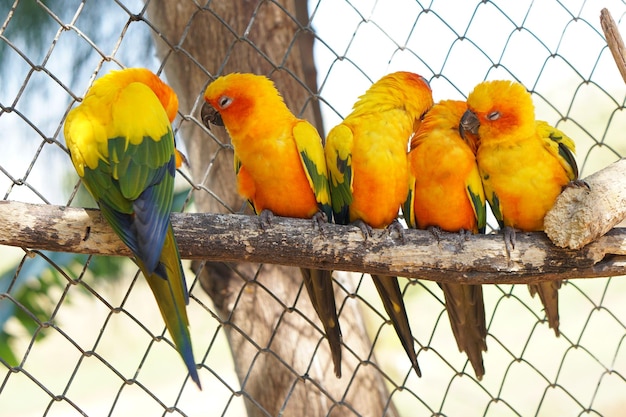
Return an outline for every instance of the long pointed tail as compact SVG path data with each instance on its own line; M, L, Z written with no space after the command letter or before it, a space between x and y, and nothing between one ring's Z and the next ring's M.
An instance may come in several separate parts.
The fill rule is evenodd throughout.
M153 293L171 337L189 372L191 378L201 390L201 386L192 349L192 345L189 330L189 323L186 309L189 299L185 279L180 260L179 254L171 225L170 225L166 236L161 255L160 264L156 272L149 274L144 274ZM144 269L140 262L140 268ZM164 271L166 276L162 277Z
M417 375L421 377L421 371L418 365L416 353L414 347L414 341L410 327L402 295L397 278L395 277L371 275L384 307L407 354Z
M560 335L559 326L558 297L558 290L561 285L561 280L555 281L548 281L535 284L529 284L528 287L531 295L533 296L538 293L545 310L548 321L549 327L553 329L557 337Z
M332 282L332 272L325 270L314 270L301 268L304 283L314 308L324 328L328 341L334 366L335 375L339 378L341 377L341 361L342 357L341 346L342 335L336 310L336 306Z
M483 362L482 352L487 351L486 338L487 333L485 317L485 313L482 287L478 285L448 284L439 284L444 294L446 307L452 330L456 340L459 351L466 353L475 372L477 378L481 380L485 372Z

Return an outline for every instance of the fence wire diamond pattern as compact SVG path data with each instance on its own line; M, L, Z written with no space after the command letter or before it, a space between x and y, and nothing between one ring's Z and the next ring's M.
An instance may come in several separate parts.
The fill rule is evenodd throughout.
M297 376L299 369L251 336L220 316L198 279L202 266L185 264L191 296L189 310L196 357L204 390L200 391L189 381L144 281L129 260L0 247L0 416L246 415L245 401L256 405L258 415L271 415L247 389L248 375L238 379L224 329L237 333L261 355L270 355ZM312 0L308 2L309 22L298 32L313 33L318 92L317 97L326 131L348 114L356 97L383 74L404 68L421 74L430 82L436 99L463 98L480 80L502 78L519 80L533 93L537 115L560 128L577 141L577 159L584 177L626 155L624 102L626 90L604 41L598 18L601 7L608 7L619 24L626 11L625 2L493 1L350 1ZM338 310L360 308L372 341L372 356L359 358L364 366L373 366L382 375L388 390L388 415L417 415L476 416L620 415L626 403L626 285L621 277L566 281L561 290L561 335L558 339L546 325L539 301L530 298L524 285L485 285L489 349L484 356L486 376L478 382L464 354L458 352L447 319L441 293L435 282L401 279L424 377L414 375L366 275L335 273L339 287ZM194 18L206 13L233 32L233 39L200 40L209 48L213 42L240 42L255 50L277 71L291 71L283 64L297 44L295 39L284 39L284 60L277 60L246 32L238 33L232 16L220 15L216 2L176 1L194 4L195 11L182 27L180 44L171 43L150 14L150 0L66 1L0 0L0 132L0 187L4 199L43 204L93 206L76 180L62 134L64 118L95 78L116 67L145 66L168 78L167 62L180 59L205 72L207 83L225 67L229 58L210 67L182 45L194 37ZM218 140L220 147L205 159L207 168L200 177L183 168L177 179L177 207L192 212L197 199L210 198L234 213L244 211L219 190L206 186L216 159L231 148L206 130L205 140ZM275 289L259 280L254 288L284 309L273 330L285 325L284 316L298 311L304 297L283 300ZM191 109L182 109L174 125L179 137L190 126L199 127L200 89ZM290 21L303 21L276 1L260 1L256 10L266 6ZM156 53L154 42L166 42L170 54ZM327 395L328 410L344 399ZM230 307L235 313L245 298L239 294ZM250 279L249 271L227 265L240 272L242 282ZM253 12L246 26L252 31L258 17ZM281 400L285 409L290 400L290 391ZM304 321L316 326L305 314L299 313ZM251 275L255 281L264 266ZM324 392L309 379L306 384ZM251 288L242 283L242 294Z

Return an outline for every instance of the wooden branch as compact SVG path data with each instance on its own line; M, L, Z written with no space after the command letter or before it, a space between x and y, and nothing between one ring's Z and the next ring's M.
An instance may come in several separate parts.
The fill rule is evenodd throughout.
M626 83L626 49L622 38L616 24L609 11L604 7L601 11L600 20L602 29L603 29L608 46L611 52L622 77Z
M255 262L413 277L443 282L484 283L530 283L544 280L621 275L626 273L626 229L616 229L579 251L559 248L553 245L543 233L518 233L515 248L508 257L501 235L472 236L467 241L456 234L444 234L438 242L430 232L418 230L406 230L404 242L396 235L392 235L386 230L376 230L366 241L358 227L327 224L321 229L314 227L312 221L275 217L270 227L262 228L256 216L176 213L171 217L182 258L188 259L203 259L227 262ZM3 202L0 206L0 244L27 248L91 254L129 256L130 252L117 237L97 210L10 202Z
M612 228L626 218L626 159L622 159L584 179L590 188L581 187L567 187L557 199L554 206L547 214L544 221L544 230L555 245L566 248L579 249L602 236Z

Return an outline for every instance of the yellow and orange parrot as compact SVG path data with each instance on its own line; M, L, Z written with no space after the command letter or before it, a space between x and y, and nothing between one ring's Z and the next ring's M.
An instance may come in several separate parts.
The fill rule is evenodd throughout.
M396 72L385 76L375 83L354 104L352 113L328 133L325 148L326 159L331 182L332 207L336 224L356 223L368 235L372 228L384 228L391 225L402 230L396 219L408 193L408 168L407 151L409 138L418 127L422 117L433 104L432 93L429 85L423 77L409 72ZM397 277L371 275L386 311L417 374L421 376L414 347L414 343Z
M484 82L476 86L467 99L468 110L462 118L461 129L478 135L477 161L484 187L486 197L499 224L504 229L507 248L515 246L515 229L528 232L543 230L545 214L552 206L564 187L578 178L578 170L574 157L575 143L562 132L544 122L535 120L534 108L531 96L524 86L516 82L499 80ZM528 285L532 295L538 293L545 309L550 327L559 335L558 293L560 280Z
M409 168L410 172L409 193L403 212L408 225L412 228L442 230L448 232L461 232L460 238L464 239L466 231L474 233L484 232L486 221L486 201L474 152L476 144L473 137L466 138L472 142L468 143L461 137L459 130L460 120L467 108L466 103L462 101L445 100L434 105L425 116L421 125L411 141L411 150L409 154ZM472 285L440 283L444 295L447 312L459 351L465 351L479 381L484 374L482 352L487 350L486 341L487 334L483 296L481 285Z
M70 111L64 124L64 134L73 164L83 183L100 207L102 214L117 234L133 253L135 261L145 276L154 295L168 330L194 382L201 387L193 355L186 307L189 297L177 246L170 221L176 165L180 157L176 150L171 123L177 112L178 100L174 91L149 70L142 68L132 68L118 71L112 71L94 82L79 106Z
M301 218L330 219L332 215L328 177L321 139L316 129L307 121L296 118L286 105L272 81L264 76L246 73L233 73L218 78L207 87L204 94L205 103L202 109L202 119L208 128L209 123L225 126L233 144L235 156L234 162L237 179L238 192L249 201L255 212L261 216L263 222L268 221L272 214L288 217ZM341 332L337 315L331 276L332 272L324 270L312 270L301 268L304 283L314 308L324 327L331 351L336 376L341 377Z

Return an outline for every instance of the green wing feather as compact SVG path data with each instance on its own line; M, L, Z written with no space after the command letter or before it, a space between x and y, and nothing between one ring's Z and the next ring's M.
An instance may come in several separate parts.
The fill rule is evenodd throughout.
M477 221L477 228L480 233L484 233L487 221L486 206L486 202L485 193L477 165L470 173L466 181L466 189L468 197L472 205Z
M169 120L159 100L148 86L135 82L121 89L114 102L109 103L111 120L101 120L102 114L101 109L106 103L98 103L91 109L96 98L92 97L74 110L75 114L68 116L65 133L72 159L82 177L85 186L98 203L104 216L114 230L135 255L135 259L150 285L168 330L194 381L200 386L192 350L186 308L188 293L178 251L169 218L173 200L173 191L176 163L173 134ZM109 132L109 137L102 141L101 132ZM98 161L96 166L90 165L89 161Z
M414 176L410 171L409 176L409 190L406 201L403 204L402 209L404 218L409 228L418 228L417 223L415 217L414 207L415 201L414 197L415 185L415 178Z
M327 170L321 138L315 128L306 121L298 121L294 126L292 132L307 179L315 195L319 208L326 216L329 222L332 218L331 197ZM341 331L336 311L336 307L332 282L332 272L324 270L301 269L306 288L314 308L323 325L330 348L336 376L341 377Z
M325 150L326 160L329 174L332 199L332 206L335 222L339 224L346 224L350 223L349 212L349 208L352 202L352 156L353 134L350 128L341 124L332 129L328 135Z
M156 268L167 229L173 198L173 190L175 166L175 159L173 151L173 135L171 128L159 141L146 137L140 145L128 145L125 138L120 137L109 140L109 161L100 160L97 169L86 168L83 181L98 203L105 217L116 232L139 259L143 261L150 273ZM155 155L152 160L149 155Z
M322 142L318 132L311 124L305 121L298 121L293 128L293 134L300 157L302 163L310 185L315 195L321 211L325 213L329 221L332 219L331 200L331 196L328 175Z
M544 144L551 154L555 156L565 170L570 180L577 180L579 174L577 164L574 156L575 150L575 145L574 141L557 128L553 127L544 121L537 121L536 124L537 133L544 142Z
M488 201L491 208L492 212L498 223L500 228L501 229L505 227L503 218L502 209L499 198L494 190L491 194L491 198L488 198Z
M237 175L238 174L240 170L242 165L241 161L238 156L236 152L234 152L234 156L233 158L235 175Z
M138 260L138 264L142 270L152 291L167 328L188 370L192 380L201 387L193 353L191 338L189 330L189 322L186 310L189 298L179 253L171 224L169 224L162 250L160 262L168 278L164 280L161 275L156 273L149 274L143 267L142 263Z
M421 377L421 371L419 367L414 346L414 341L407 314L402 294L397 277L383 276L372 274L371 276L385 309L398 336L408 356L417 375Z

